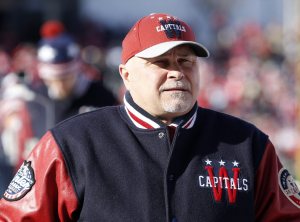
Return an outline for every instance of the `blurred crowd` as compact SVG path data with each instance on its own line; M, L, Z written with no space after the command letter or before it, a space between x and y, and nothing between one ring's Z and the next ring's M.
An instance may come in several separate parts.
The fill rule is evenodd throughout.
M263 27L256 23L249 23L235 31L229 27L224 26L217 31L217 38L216 45L212 54L213 58L203 64L201 72L202 80L202 91L199 97L199 101L202 106L208 107L238 116L253 123L269 135L276 148L281 160L291 171L300 180L300 163L299 159L300 147L300 138L299 134L300 130L299 94L300 84L300 33L283 33L282 27L273 24ZM287 39L294 40L293 48L289 51L287 47L284 43Z
M14 174L16 170L44 132L58 122L77 113L88 111L100 106L122 103L124 88L119 77L117 67L120 60L120 46L106 49L105 54L101 47L95 45L79 46L77 55L74 47L71 51L71 59L67 53L61 55L59 51L52 51L44 47L58 43L55 39L66 40L62 35L66 34L63 26L51 24L45 32L41 34L41 41L36 44L20 43L11 53L0 49L0 133L1 137L0 154L0 193L2 193ZM300 180L300 111L298 106L300 83L300 50L293 50L294 54L290 54L284 49L282 27L273 24L265 27L252 23L235 30L225 26L216 29L216 43L210 50L211 58L201 61L201 91L198 99L200 105L240 117L253 123L269 135L274 144L281 159L296 178ZM92 96L84 96L80 101L80 106L76 103L76 111L72 112L57 119L53 117L51 100L56 100L54 105L62 114L77 94L87 87L87 82L99 81L106 92L97 92L92 90ZM59 94L59 87L73 88L78 87L75 94L65 98L53 98ZM100 104L88 100L92 98L97 101L101 97L111 101ZM300 46L300 32L295 40ZM76 59L76 65L71 67L60 64L73 64ZM66 46L74 40L68 40L62 44ZM56 70L55 74L48 74L51 69ZM52 86L52 82L56 82L56 76L60 82ZM78 72L83 73L77 82ZM68 74L77 70L75 75ZM68 86L69 82L73 82L72 86ZM59 58L54 56L63 55Z

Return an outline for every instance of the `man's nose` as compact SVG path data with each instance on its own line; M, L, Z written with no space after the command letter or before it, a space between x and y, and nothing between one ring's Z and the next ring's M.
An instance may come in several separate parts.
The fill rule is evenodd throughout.
M178 62L173 62L171 65L170 69L169 70L168 77L170 78L174 78L178 80L182 79L184 75L183 70L181 68L180 64L176 63Z
M168 78L176 79L177 80L181 80L184 76L183 72L182 72L179 70L170 70L168 74Z

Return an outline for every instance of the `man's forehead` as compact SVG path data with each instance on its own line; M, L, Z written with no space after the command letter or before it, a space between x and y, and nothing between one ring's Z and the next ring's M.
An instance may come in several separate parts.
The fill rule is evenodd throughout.
M171 56L169 55L185 56L196 55L194 51L191 46L187 45L182 45L175 47L163 54L157 57Z

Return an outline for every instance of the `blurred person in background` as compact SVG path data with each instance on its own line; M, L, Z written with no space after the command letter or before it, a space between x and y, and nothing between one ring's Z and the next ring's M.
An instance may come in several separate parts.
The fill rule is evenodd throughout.
M13 169L7 158L6 152L4 149L3 144L1 138L0 139L0 193L2 193L5 191L5 187L9 184L10 177L11 179L13 174ZM0 49L0 92L1 94L2 85L2 81L9 72L11 67L11 65L10 67L11 59L9 55L4 49ZM2 99L0 96L0 134L2 134L3 128L2 119L3 114L2 109L3 106Z
M28 43L19 43L12 52L10 64L8 71L4 77L2 78L0 92L0 114L1 112L0 123L1 145L3 150L2 154L9 164L14 170L19 167L27 153L26 150L30 147L28 139L33 136L31 129L31 119L27 104L35 99L35 94L32 89L34 87L41 83L40 79L37 74L36 63L36 49L35 45Z
M11 71L9 74L13 74L18 76L23 83L29 88L34 87L42 83L38 75L37 70L36 48L35 44L23 42L17 45L12 52Z
M12 178L12 173L19 167L40 137L50 128L59 122L74 115L94 109L102 106L113 105L119 103L112 93L104 85L100 74L94 69L83 63L80 59L80 47L64 30L64 26L58 21L47 21L41 28L41 38L36 50L32 45L24 44L20 44L13 53L12 71L3 78L1 87L0 126L1 141L0 154L1 163L5 163L7 167L0 168L1 183L3 183L2 188L0 183L0 193L4 192L4 186L7 187L8 183Z
M35 96L34 100L27 102L28 109L32 116L31 121L34 140L39 139L44 133L48 129L52 127L56 124L74 115L88 111L99 107L111 105L116 105L118 102L111 91L104 86L100 71L96 73L96 71L81 60L81 49L78 43L66 32L63 24L57 20L48 20L41 27L40 32L42 39L38 42L37 49L37 72L42 84L32 86Z
M116 105L117 101L112 92L105 87L101 78L101 72L98 77L90 72L96 71L86 66L80 58L80 48L73 38L65 32L64 27L59 21L47 21L41 28L41 34L42 38L38 45L37 54L37 68L39 76L43 83L40 87L36 88L36 91L45 97L53 110L53 124L57 123L71 116L92 108L110 105Z
M30 120L30 115L28 111L26 103L34 98L34 94L32 92L18 75L14 73L8 73L3 79L1 83L0 117L0 188L0 192L4 192L5 186L7 186L13 175L18 168L22 163L25 157L26 151L29 145L29 139L33 137Z

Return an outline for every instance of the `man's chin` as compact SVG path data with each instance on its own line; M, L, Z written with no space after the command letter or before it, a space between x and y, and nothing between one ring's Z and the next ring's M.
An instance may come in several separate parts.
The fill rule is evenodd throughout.
M179 115L183 115L190 111L192 109L193 105L191 102L185 100L179 99L174 100L173 98L173 100L168 102L169 103L164 103L163 106L164 110L169 113L177 113Z

